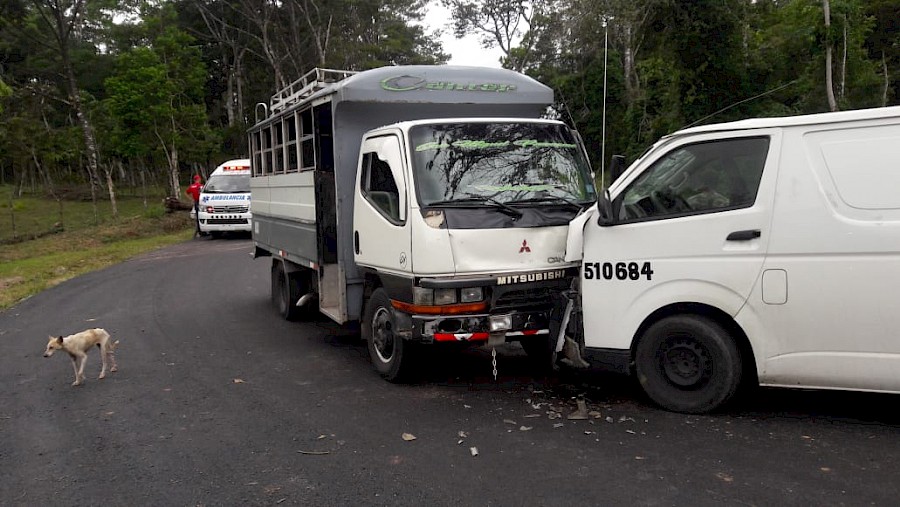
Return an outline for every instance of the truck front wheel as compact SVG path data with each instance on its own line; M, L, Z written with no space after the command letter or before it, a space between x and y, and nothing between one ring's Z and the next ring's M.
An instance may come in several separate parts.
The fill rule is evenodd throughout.
M733 397L741 382L743 370L740 350L728 332L717 321L698 315L674 315L660 320L650 326L642 336L635 351L635 367L638 379L645 393L657 404L672 411L688 413L705 413L720 407Z
M391 382L400 382L409 378L413 367L415 344L404 341L395 331L395 324L390 300L383 289L379 288L372 293L366 304L361 328L362 336L366 340L370 358L374 367L383 378Z

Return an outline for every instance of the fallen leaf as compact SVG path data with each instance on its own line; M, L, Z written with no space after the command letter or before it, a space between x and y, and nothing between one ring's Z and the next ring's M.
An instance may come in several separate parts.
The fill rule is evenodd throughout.
M528 414L523 417L527 418L534 418L541 417L541 414Z
M823 472L827 473L831 472L832 469L829 467L822 467L819 469Z
M605 419L605 421L609 423L613 423L614 421L615 420L611 417L607 416Z
M326 438L327 438L327 436L323 434L322 434L317 437L318 441L319 440Z
M529 431L533 429L533 427L526 426L522 425L524 426L520 426L519 430L522 431Z
M731 476L722 472L720 472L716 474L716 477L727 483L732 483L735 479Z
M330 451L310 451L298 450L297 453L308 455L325 455L330 454Z
M506 424L516 425L517 423L514 421L509 419L505 419L502 421Z
M556 423L552 426L555 428L560 428L564 426L564 423Z
M233 383L237 384L240 383L245 383L244 379L236 378L234 380L233 378Z
M590 411L588 415L596 419L598 419L602 417L601 413L598 411Z
M459 437L462 438L467 438L468 436L468 434L467 433L463 431L459 431L458 434Z
M626 430L626 432L633 435L634 433L635 435L635 431L631 430Z
M458 439L457 445L460 445L465 441L461 439L459 441Z
M415 435L408 433L403 433L402 435L402 439L405 441L411 441L416 440L417 437Z
M478 456L479 454L477 447L470 447L470 452L473 457Z
M642 456L635 456L635 460L645 460L646 458Z

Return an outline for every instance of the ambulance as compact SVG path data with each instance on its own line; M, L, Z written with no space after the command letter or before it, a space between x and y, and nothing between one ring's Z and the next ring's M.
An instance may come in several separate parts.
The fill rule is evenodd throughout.
M199 224L201 232L210 234L215 237L227 232L251 232L251 222L250 159L236 159L224 162L215 169L202 189L199 204Z

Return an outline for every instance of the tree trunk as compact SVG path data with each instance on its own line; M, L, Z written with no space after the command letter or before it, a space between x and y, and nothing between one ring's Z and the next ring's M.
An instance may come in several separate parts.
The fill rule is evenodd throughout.
M837 105L834 93L833 86L832 53L833 52L830 36L830 5L829 0L823 0L823 6L825 21L825 39L826 49L825 60L825 70L826 92L830 111L837 111Z
M843 47L842 56L841 75L840 96L843 100L845 96L846 90L846 72L847 68L848 44L848 20L846 15L844 16L843 37Z
M171 195L176 198L180 198L180 186L178 178L178 151L177 147L173 146L167 155L169 168L169 174Z
M34 147L32 145L31 149L31 153L36 169L51 195L57 203L58 211L58 224L52 228L57 229L64 229L64 218L62 201L58 194L56 193L54 185L49 172L44 170L42 165L36 154Z
M118 213L116 195L112 174L112 169L109 164L104 164L104 171L106 178L107 190L108 190L111 206L112 215L114 219L118 219L119 215Z
M14 200L15 192L15 185L14 185L9 195L9 203L10 217L12 237L15 241L18 237L15 216Z

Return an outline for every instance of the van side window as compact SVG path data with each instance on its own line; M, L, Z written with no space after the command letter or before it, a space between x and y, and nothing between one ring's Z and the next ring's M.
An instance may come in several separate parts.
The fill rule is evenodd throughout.
M388 163L378 158L377 153L371 152L363 154L363 177L361 183L361 191L368 201L387 218L394 223L400 223L399 202L399 191Z
M622 195L619 216L622 221L640 221L650 219L665 218L731 210L750 207L755 201L769 147L769 137L754 137L705 142L682 146L665 155L639 176Z

